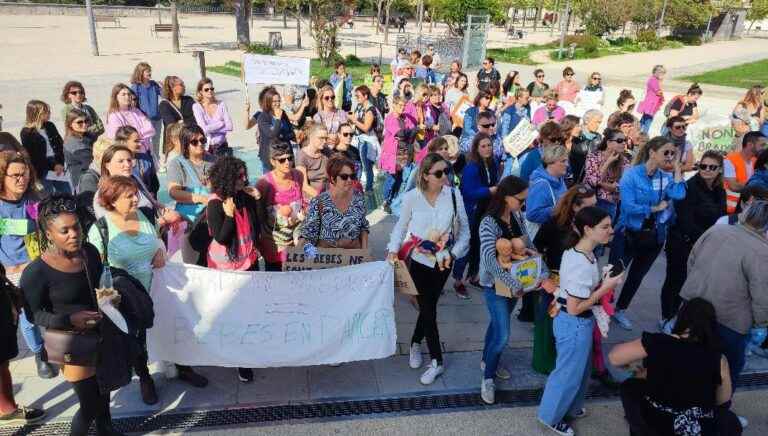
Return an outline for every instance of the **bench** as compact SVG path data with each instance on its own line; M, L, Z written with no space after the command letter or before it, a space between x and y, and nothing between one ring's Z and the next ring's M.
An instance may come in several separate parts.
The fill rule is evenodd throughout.
M105 23L110 22L114 24L114 27L121 27L121 23L120 22L119 17L111 16L100 16L96 15L95 17L94 15L94 22L97 23Z
M171 24L165 24L159 23L161 24L153 24L150 29L154 37L157 37L158 33L171 33L173 30L173 25Z
M525 35L523 30L516 29L513 25L512 28L511 26L507 31L507 38L512 39L518 39L522 40L523 39Z

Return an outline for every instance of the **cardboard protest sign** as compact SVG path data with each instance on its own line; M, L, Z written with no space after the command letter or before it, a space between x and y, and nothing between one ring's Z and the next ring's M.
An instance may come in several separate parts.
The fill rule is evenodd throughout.
M283 271L296 271L326 269L359 264L371 261L370 250L364 249L317 248L317 254L313 259L303 252L303 247L292 247L287 250L287 258L283 265Z
M310 74L310 60L307 58L295 58L291 57L247 54L243 56L243 78L246 84L268 84L299 85L308 85Z
M516 276L518 281L523 285L523 292L528 292L535 289L535 286L541 274L542 264L542 260L541 256L535 256L512 264L511 273ZM511 290L503 282L496 280L495 284L496 294L504 297L513 298Z
M394 265L394 286L397 291L407 295L418 295L418 291L405 263L403 260L398 260Z

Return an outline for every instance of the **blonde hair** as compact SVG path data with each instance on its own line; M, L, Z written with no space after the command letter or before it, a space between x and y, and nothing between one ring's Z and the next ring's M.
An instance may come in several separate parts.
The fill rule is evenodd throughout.
M100 163L102 159L104 153L109 147L113 145L113 141L103 133L94 143L92 148L93 158L93 162Z
M421 98L421 95L426 94L426 99L428 99L431 92L429 86L423 83L421 83L416 87L414 96L417 101Z
M131 102L129 106L131 108L135 108L136 102L136 96L134 92L128 86L123 83L118 83L114 85L110 95L110 100L107 113L111 113L119 111L119 105L117 101L117 95L124 89L128 90L132 97Z
M41 129L43 125L43 119L46 114L50 116L50 108L48 104L40 100L30 100L26 106L26 118L25 127L39 129Z
M163 153L167 155L173 148L173 141L174 139L178 141L180 146L180 135L184 125L183 121L179 121L174 123L169 124L164 130L164 134Z
M148 63L144 62L141 62L136 65L130 80L130 83L135 84L139 84L143 82L143 76L144 72L152 69Z
M307 124L303 130L305 135L304 139L301 144L302 149L303 148L309 145L312 138L322 131L327 134L327 130L326 126L322 123L307 123Z
M325 85L319 89L317 94L317 98L316 107L318 112L323 111L323 98L325 93L330 91L335 97L335 92L333 88L329 85ZM335 109L335 98L331 100Z

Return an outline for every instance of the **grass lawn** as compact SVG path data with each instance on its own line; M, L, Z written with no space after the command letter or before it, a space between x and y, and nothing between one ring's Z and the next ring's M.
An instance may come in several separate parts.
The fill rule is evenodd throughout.
M370 65L362 62L347 61L347 70L352 76L354 86L362 85L365 77L369 73ZM234 61L229 61L224 65L207 67L207 70L218 73L236 77L240 77L241 63ZM333 66L327 67L323 67L319 59L311 59L310 66L310 75L327 80L334 71ZM384 73L385 82L389 81L391 74ZM388 64L382 68L383 72L388 70Z
M755 85L768 85L768 59L759 61L735 66L723 69L710 71L702 74L684 77L684 80L710 84L743 88L749 88Z
M503 62L527 65L538 65L539 63L534 61L530 58L530 54L535 51L542 50L555 47L554 43L542 45L533 44L523 47L495 48L488 48L486 55L494 58L495 62Z

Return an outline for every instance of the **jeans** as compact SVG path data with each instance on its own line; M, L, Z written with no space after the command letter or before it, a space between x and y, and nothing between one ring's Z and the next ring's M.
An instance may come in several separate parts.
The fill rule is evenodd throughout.
M455 260L453 265L452 272L452 276L455 281L462 281L464 277L465 270L469 260L469 254Z
M484 379L493 379L500 360L501 354L509 339L510 327L510 316L515 304L515 300L505 297L497 295L494 287L484 287L484 296L489 314L489 324L486 331L483 353L483 362L485 362Z
M425 337L431 357L441 365L443 361L437 321L437 305L441 292L449 274L449 269L441 271L436 266L428 267L412 260L409 270L415 285L419 293L417 297L419 312L411 343L419 344Z
M42 351L43 347L43 340L41 334L40 329L29 321L23 309L19 317L19 326L25 341L30 351L36 354Z
M640 130L645 133L648 134L654 118L652 115L644 114L643 114L639 122L640 126Z
M738 378L744 367L746 362L745 354L748 336L737 332L723 325L718 323L717 328L717 332L722 342L723 352L728 362L733 389L735 391Z
M383 185L383 201L389 205L396 194L399 190L399 187L402 182L402 172L395 173L397 174L386 173L386 178Z
M661 250L662 245L658 245L651 249L638 250L632 242L631 236L625 231L620 231L615 234L611 247L609 262L613 265L619 265L621 260L627 268L626 279L616 306L616 310L626 310L631 302L644 277L649 271Z
M366 181L365 186L365 192L373 191L374 181L374 174L373 167L375 163L367 158L369 145L367 141L359 141L360 149L360 158L363 171L365 174Z
M575 415L583 406L591 370L590 365L593 335L594 322L593 318L583 318L570 315L563 308L553 321L553 330L556 343L557 355L555 368L548 378L545 386L538 413L540 420L551 426L558 424L567 415Z
M687 277L687 263L693 244L685 241L681 237L671 234L666 243L665 250L667 262L666 263L666 277L661 292L661 311L662 319L668 320L674 317L677 313L683 299L679 295L683 285Z

